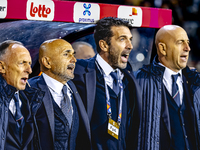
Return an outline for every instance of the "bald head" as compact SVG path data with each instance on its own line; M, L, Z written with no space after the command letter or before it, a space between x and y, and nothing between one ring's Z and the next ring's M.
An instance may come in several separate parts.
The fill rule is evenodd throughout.
M75 55L76 59L87 59L95 56L95 52L92 46L92 45L89 44L89 43L81 41L76 42L72 43L72 46L75 52Z
M156 46L157 46L159 42L167 43L167 41L177 36L180 36L176 34L182 32L184 32L186 34L185 30L181 27L176 25L166 25L159 29L156 35L155 42Z
M65 45L67 48L72 49L72 48L71 44L66 41L62 39L50 39L52 40L48 40L42 43L41 47L40 45L39 54L39 59L40 61L42 57L45 56L51 57L55 56L56 53Z
M182 27L175 25L166 25L159 29L156 35L155 42L157 50L158 58L161 63L165 66L174 71L177 72L182 69L185 68L188 60L190 48L189 45L189 40L186 32Z
M71 79L74 77L73 73L75 66L76 59L75 59L74 55L74 51L70 43L62 39L51 39L53 40L48 40L43 43L40 47L39 54L39 62L41 67L41 71L45 73L51 77L55 79L64 84L70 79Z

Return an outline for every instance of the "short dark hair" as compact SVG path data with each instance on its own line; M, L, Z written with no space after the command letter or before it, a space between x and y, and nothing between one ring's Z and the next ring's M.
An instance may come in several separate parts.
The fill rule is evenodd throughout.
M0 43L0 60L1 58L4 54L5 54L8 47L12 44L18 44L23 46L23 44L21 42L12 40L5 40L7 41L2 41L4 42Z
M101 50L99 46L99 41L101 40L105 40L108 45L110 45L110 41L112 36L113 36L113 34L111 30L111 27L114 26L124 26L129 28L130 30L131 26L128 21L123 20L123 19L111 17L106 17L104 18L103 18L96 22L96 25L94 33L94 37L97 48L97 50L98 54Z

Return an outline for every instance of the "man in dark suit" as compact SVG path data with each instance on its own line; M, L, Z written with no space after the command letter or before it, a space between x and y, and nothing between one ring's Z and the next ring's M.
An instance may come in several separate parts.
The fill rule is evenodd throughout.
M62 39L53 39L44 42L40 47L39 54L39 62L41 67L41 71L43 72L41 76L34 77L29 80L30 86L36 87L45 92L42 105L39 109L36 115L36 120L38 125L38 129L40 134L40 140L41 146L43 150L66 150L85 149L90 150L90 129L89 120L83 104L74 84L69 80L74 78L73 72L75 67L76 60L74 56L74 51L70 43Z
M132 70L128 62L128 58L132 48L131 39L132 41L132 36L128 22L122 20L117 18L108 17L102 19L97 22L94 36L97 47L98 54L91 59L81 60L77 60L75 71L75 77L73 81L75 84L80 94L86 108L89 118L91 126L92 144L94 150L124 150L132 147L137 146L136 141L139 127L141 110L141 101L138 86L132 73Z
M140 145L139 149L146 150L195 150L200 149L199 145L200 141L199 137L200 133L199 114L200 110L199 106L200 102L200 74L186 66L189 56L190 49L188 36L184 29L179 26L173 25L166 25L157 31L155 42L157 49L157 55L151 64L144 66L136 72L136 77L142 89L143 105L143 116L141 126L141 136L139 140Z
M35 130L36 124L34 121L35 115L31 112L37 112L38 108L41 104L42 93L39 91L26 86L29 75L32 71L31 66L31 57L29 51L25 48L21 42L10 40L0 43L0 101L0 138L1 136L0 145L0 149L3 150L39 150L40 148L36 140L37 135L37 131Z

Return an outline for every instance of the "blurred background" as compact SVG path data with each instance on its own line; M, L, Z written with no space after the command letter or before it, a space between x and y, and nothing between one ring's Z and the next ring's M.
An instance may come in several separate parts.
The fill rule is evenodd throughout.
M101 3L114 4L121 5L138 6L149 7L162 8L171 9L172 11L172 15L173 21L172 19L172 24L178 25L184 28L188 34L190 40L190 44L191 50L188 65L194 67L199 71L200 71L200 53L199 55L200 47L200 0L83 0L83 2L90 2ZM67 1L65 0L58 0L61 1Z

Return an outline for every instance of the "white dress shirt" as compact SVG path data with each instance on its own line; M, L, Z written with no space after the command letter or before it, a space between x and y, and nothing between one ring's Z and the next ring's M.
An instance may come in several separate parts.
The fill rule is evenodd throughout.
M63 85L62 83L52 78L46 74L44 73L42 73L42 75L47 85L54 100L59 107L61 107L61 100L65 99L64 98L62 91ZM71 98L72 94L71 96L72 91L66 82L65 86L66 85L68 89L67 92L68 96L71 102Z
M110 73L115 71L117 70L119 73L119 75L121 79L122 80L124 76L122 72L117 68L117 69L114 70L99 54L97 54L96 60L99 65L101 68L103 72L102 72L104 76L104 79L107 85L112 89L113 89L113 79L111 75L110 74Z
M163 82L166 88L170 94L171 96L172 94L172 79L171 75L174 75L180 73L180 77L179 75L176 82L179 88L180 100L180 104L182 104L183 98L183 84L182 75L182 71L180 70L179 72L175 72L166 67L160 63L158 64L162 66L166 68L165 69L163 77Z

